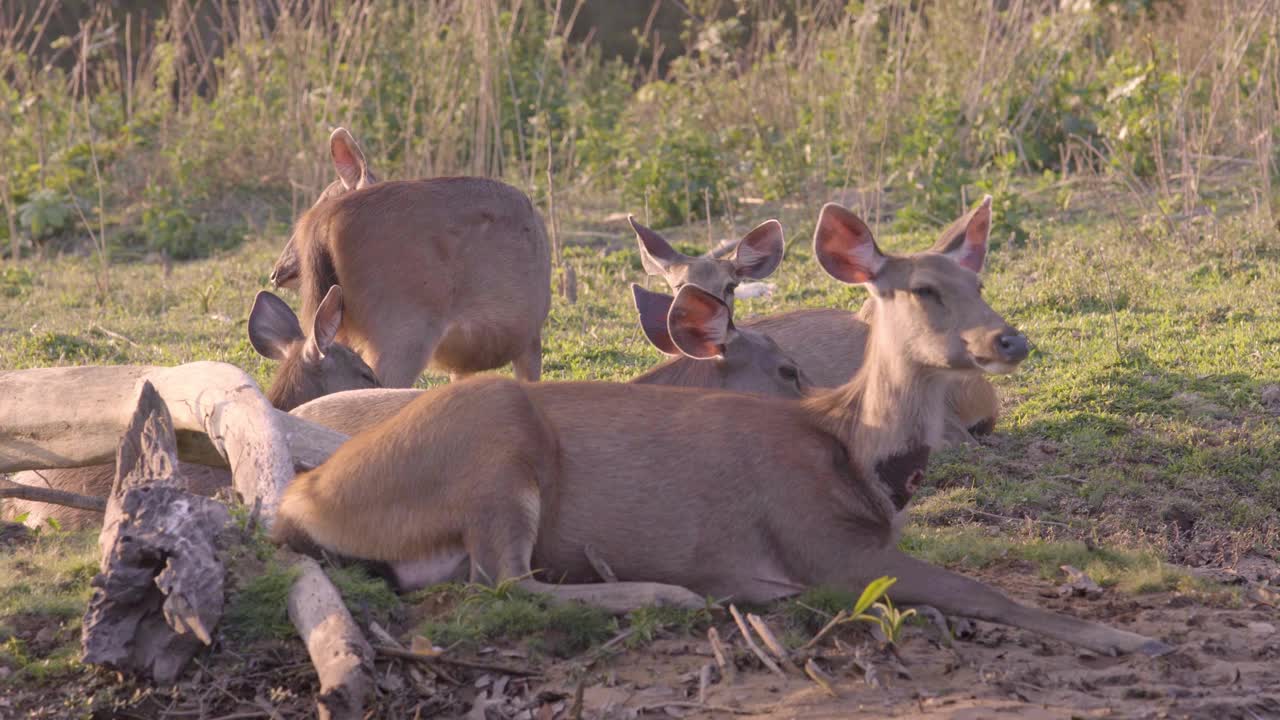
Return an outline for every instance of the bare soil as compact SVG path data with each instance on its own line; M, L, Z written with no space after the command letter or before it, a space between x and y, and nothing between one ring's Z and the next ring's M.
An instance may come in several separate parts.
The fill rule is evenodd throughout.
M1176 649L1163 657L1101 657L1022 631L979 622L969 637L947 645L933 625L909 626L896 654L881 650L861 624L823 639L816 662L829 675L834 697L795 668L782 678L766 670L742 645L730 620L716 623L721 636L736 649L734 678L722 678L716 669L702 701L698 698L700 670L716 663L704 636L668 637L634 650L621 641L568 660L552 661L517 645L497 645L455 657L475 663L518 668L539 674L530 678L442 663L430 665L379 657L378 670L382 691L370 717L583 718L675 717L882 718L1203 718L1216 720L1280 718L1280 596L1267 581L1275 575L1275 562L1251 555L1239 568L1206 569L1203 573L1238 583L1239 592L1192 596L1169 592L1132 597L1108 589L1095 599L1060 595L1060 589L1028 563L1009 561L973 574L1021 600L1163 639ZM246 648L220 647L200 658L181 684L168 688L146 687L105 671L87 669L13 686L0 695L0 718L127 718L309 717L315 677L299 643L275 643ZM40 652L65 633L44 628L36 615L16 623L20 637ZM869 674L852 661L852 654L861 647ZM392 628L409 645L407 627ZM782 618L769 619L779 631Z

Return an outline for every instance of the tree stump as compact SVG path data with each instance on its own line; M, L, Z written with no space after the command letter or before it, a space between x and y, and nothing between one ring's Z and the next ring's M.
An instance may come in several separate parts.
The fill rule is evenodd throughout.
M92 581L94 591L84 617L83 661L141 674L161 683L172 682L195 652L212 642L211 633L223 613L225 571L217 553L219 537L231 518L225 506L213 500L189 493L177 469L177 442L168 409L150 381L143 382L134 414L118 448L116 477L107 505L100 539L101 571Z

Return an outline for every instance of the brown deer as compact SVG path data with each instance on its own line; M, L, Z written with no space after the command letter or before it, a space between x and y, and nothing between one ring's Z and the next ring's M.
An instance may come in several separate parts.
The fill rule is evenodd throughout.
M825 271L842 281L865 285L872 296L866 362L847 384L803 401L669 387L596 383L523 383L496 377L476 378L420 395L396 414L346 442L326 463L297 477L284 494L272 531L277 541L392 565L401 584L422 585L453 576L464 567L474 582L509 582L565 600L584 600L619 612L655 602L701 608L705 596L760 604L819 584L857 591L879 575L895 576L894 600L934 606L945 613L1013 625L1103 653L1162 650L1159 641L1016 603L981 583L912 558L896 548L904 507L921 482L929 450L941 432L945 386L957 375L1011 372L1027 356L1027 342L982 300L974 271L940 254L884 255L861 219L837 205L823 207L815 234L815 253ZM587 546L610 565L621 582L599 583ZM986 252L980 234L973 235L960 259Z
M664 277L674 293L686 284L694 284L722 299L732 312L734 290L743 279L763 279L772 274L782 261L785 247L785 238L780 223L773 219L765 221L746 234L734 247L732 259L723 259L710 254L695 258L678 252L659 234L629 216L628 220L636 234L643 267L649 275Z
M248 331L251 344L262 356L279 361L275 378L267 393L267 398L276 408L287 411L323 395L346 390L378 387L373 372L354 352L334 340L343 309L341 289L335 286L329 292L316 315L310 336L304 336L297 318L285 302L269 292L259 292L249 316ZM48 487L84 495L103 497L109 494L115 473L113 463L82 468L30 471L15 474L12 479L19 484ZM101 524L102 514L38 502L9 500L5 515L14 518L25 515L25 523L31 527L38 527L50 522L66 529L77 529ZM230 474L226 470L190 463L181 463L180 473L189 481L192 492L209 495L230 483Z
M798 310L746 321L741 327L764 332L803 368L816 387L834 387L844 384L862 364L869 332L868 302L856 313L840 309L816 309ZM636 228L645 269L654 275L661 275L675 288L680 282L710 283L702 286L717 294L732 306L732 290L736 285L725 270L726 262L711 255L695 258L679 254L657 233L640 226ZM943 443L956 444L971 440L973 436L993 431L999 408L994 386L982 376L957 378L948 388L946 421ZM985 244L991 225L991 199L988 195L973 209L944 230L930 252L955 255L970 233L981 236ZM968 256L975 272L981 271L985 257ZM669 258L661 269L647 259L654 256Z
M360 189L379 182L378 177L369 169L362 150L350 132L341 126L331 132L329 144L331 157L338 179L330 183L316 200L315 205L353 190ZM277 287L297 288L301 273L301 259L292 236L274 264L271 275L271 282Z
M724 302L696 285L684 285L675 297L646 290L637 284L632 284L633 297L643 331L651 343L665 354L678 356L647 371L629 381L633 383L707 388L800 398L811 385L796 363L789 357L765 334L733 326L730 309Z
M811 388L801 371L765 335L733 328L726 306L711 294L694 285L684 286L675 298L646 290L633 284L636 307L648 339L665 354L678 355L632 379L629 383L730 390L794 398L801 397ZM403 407L426 391L409 389L381 389L338 393L318 398L292 410L292 414L350 435L363 431L399 412Z
M541 328L550 308L550 255L543 221L525 194L504 183L481 178L440 178L420 181L389 181L346 193L315 206L298 221L292 241L301 259L302 317L311 317L328 288L338 284L344 288L346 309L338 338L364 356L383 385L408 388L428 365L458 377L512 363L517 379L538 380L541 372Z

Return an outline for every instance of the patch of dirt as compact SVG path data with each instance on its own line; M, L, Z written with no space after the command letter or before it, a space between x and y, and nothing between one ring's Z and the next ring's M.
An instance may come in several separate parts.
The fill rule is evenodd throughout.
M378 657L379 692L370 717L460 717L486 719L558 720L579 714L583 718L727 718L739 716L810 718L1189 718L1212 720L1280 717L1280 618L1275 607L1244 593L1239 605L1171 592L1133 597L1106 588L1100 596L1061 595L1053 582L1041 579L1030 563L1006 562L972 574L1025 602L1162 639L1175 649L1164 657L1102 657L1016 629L978 622L972 635L947 647L933 625L908 626L897 655L878 650L863 624L852 625L821 640L817 663L828 676L835 697L794 668L784 678L767 671L744 647L731 620L716 622L720 636L736 650L732 677L721 678L706 636L661 639L643 648L630 649L621 641L559 663L533 654L522 646L501 644L452 658L537 673L528 678L495 670ZM273 711L283 718L308 717L313 711L314 673L299 642L231 648L222 644L200 657L178 686L152 688L104 671L86 669L0 694L0 717L189 717ZM699 689L704 667L711 682L700 702ZM782 617L767 617L776 633L783 628ZM868 685L867 675L876 677L879 687Z

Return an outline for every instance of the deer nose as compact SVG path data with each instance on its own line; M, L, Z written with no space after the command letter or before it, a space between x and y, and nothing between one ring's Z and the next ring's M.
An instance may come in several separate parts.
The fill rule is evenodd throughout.
M1012 329L1000 333L996 340L995 345L1001 360L1014 364L1019 363L1026 358L1029 353L1029 346L1026 336Z

